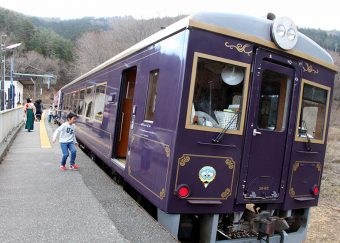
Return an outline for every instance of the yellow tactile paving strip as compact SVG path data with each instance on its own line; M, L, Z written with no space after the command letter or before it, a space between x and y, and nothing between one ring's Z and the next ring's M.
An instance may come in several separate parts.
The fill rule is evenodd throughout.
M45 125L45 112L43 112L40 123L40 136L41 148L50 148L52 147L48 136L47 133L47 131Z

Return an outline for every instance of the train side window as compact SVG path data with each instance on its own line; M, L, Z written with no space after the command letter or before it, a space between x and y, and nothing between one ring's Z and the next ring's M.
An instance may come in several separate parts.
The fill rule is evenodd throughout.
M71 99L70 94L66 94L65 101L65 110L67 110L67 112L70 108L70 97Z
M66 110L67 108L67 94L65 94L63 95L62 110Z
M84 104L85 94L85 90L81 90L80 93L78 104L77 109L77 113L78 115L82 115L84 110Z
M78 97L77 92L73 92L71 95L71 110L73 113L77 113L77 109Z
M65 94L63 95L62 106L62 110L66 110L67 108L67 94Z
M157 90L159 73L159 69L158 69L150 72L149 79L148 91L147 96L147 101L145 111L145 115L144 120L151 121L155 120L154 119L154 116L157 98Z
M75 113L77 114L77 110L79 101L79 93L81 92L77 91L73 93L72 94L72 106L71 110Z
M218 132L225 128L227 133L238 134L242 134L244 121L246 98L248 90L249 65L244 63L199 53L195 53L189 98L189 103L186 122L186 128Z
M257 124L258 128L263 129L274 131L284 131L286 127L287 120L288 114L289 109L288 109L290 93L291 81L287 75L270 70L264 70L262 77L261 91L260 96L259 109L258 120Z
M71 108L72 94L68 94L68 98L67 103L68 101L67 105L68 104L67 110L70 111L71 109Z
M299 141L305 141L308 135L312 142L323 143L324 139L325 129L327 121L328 106L329 104L330 87L325 86L305 80L303 80L302 85L302 95L300 98L299 115L298 122L299 120L298 127L297 135L301 140Z
M94 111L94 115L95 113L94 119L98 121L102 121L103 119L104 112L104 108L106 101L106 84L101 84L103 85L97 85L96 87L95 98Z
M88 87L86 90L84 106L85 112L85 116L88 118L92 118L94 109L93 98L93 87Z

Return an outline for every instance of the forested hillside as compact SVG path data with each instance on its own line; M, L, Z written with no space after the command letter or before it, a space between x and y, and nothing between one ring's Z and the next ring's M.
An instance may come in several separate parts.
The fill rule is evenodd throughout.
M300 33L301 32L313 40L324 48L331 51L340 52L340 31L335 31L337 30L331 31L326 31L318 29L304 28L299 28Z
M48 29L38 28L33 24L31 20L23 15L1 8L0 9L0 31L8 35L8 41L15 42L22 42L24 45L22 51L36 51L46 57L57 58L67 62L71 62L74 60L73 49L74 45L70 40L66 39L52 31Z
M15 71L19 72L44 74L45 73L50 73L58 76L58 84L62 85L72 80L76 77L86 72L127 48L154 33L183 17L181 16L174 18L167 17L144 20L137 20L131 17L90 18L86 18L71 20L48 19L44 18L30 17L0 7L0 35L7 34L6 45L20 42L23 44L15 54L16 58L15 65Z
M77 19L63 20L52 18L46 18L30 17L31 22L36 26L50 29L67 39L73 40L73 41L77 39L82 33L93 31L105 30L109 30L112 25L112 21L121 17L104 18L100 18L86 17L81 19Z
M14 54L15 58L15 71L18 72L40 74L53 74L60 80L68 80L74 78L74 73L68 69L68 66L72 65L76 59L75 56L75 45L71 40L64 38L48 28L39 28L33 24L29 18L21 14L1 8L0 9L0 35L8 35L5 41L5 45L21 42L23 44L14 53L8 52L7 57ZM6 68L7 67L6 73L9 73L9 59L7 58Z
M20 42L24 43L15 54L16 58L15 65L15 71L43 74L44 73L50 73L57 76L59 85L65 84L134 44L183 17L179 16L174 18L169 17L137 20L130 16L122 17L98 18L88 17L80 19L67 20L63 20L52 18L45 18L29 17L0 7L0 35L7 34L6 45ZM339 52L340 46L340 31L334 31L330 32L315 29L299 28L300 31L310 37L319 44L330 51Z

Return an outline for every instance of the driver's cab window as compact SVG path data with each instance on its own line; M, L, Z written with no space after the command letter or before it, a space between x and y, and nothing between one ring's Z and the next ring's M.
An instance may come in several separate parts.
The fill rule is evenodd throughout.
M220 131L224 128L227 133L242 134L245 109L245 104L248 86L249 69L249 65L231 60L208 55L199 53L195 53L189 99L188 113L187 115L186 128L211 131Z
M309 138L311 142L320 143L324 143L324 137L327 120L328 108L329 103L330 87L324 86L307 80L303 80L300 100L299 113L297 132L297 136L296 140L301 141L305 141Z
M270 70L265 70L262 75L261 91L260 95L258 119L257 124L258 128L273 131L285 131L286 125L288 119L289 105L290 93L291 81L287 75Z

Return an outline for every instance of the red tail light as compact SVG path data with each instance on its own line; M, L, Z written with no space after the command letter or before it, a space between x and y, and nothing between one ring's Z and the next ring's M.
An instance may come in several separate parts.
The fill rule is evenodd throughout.
M181 184L183 185L179 185L176 191L177 191L177 193L178 197L183 198L187 198L190 194L190 190L188 186L189 185Z
M319 194L319 190L318 186L315 185L313 188L313 194L314 196L318 196Z

